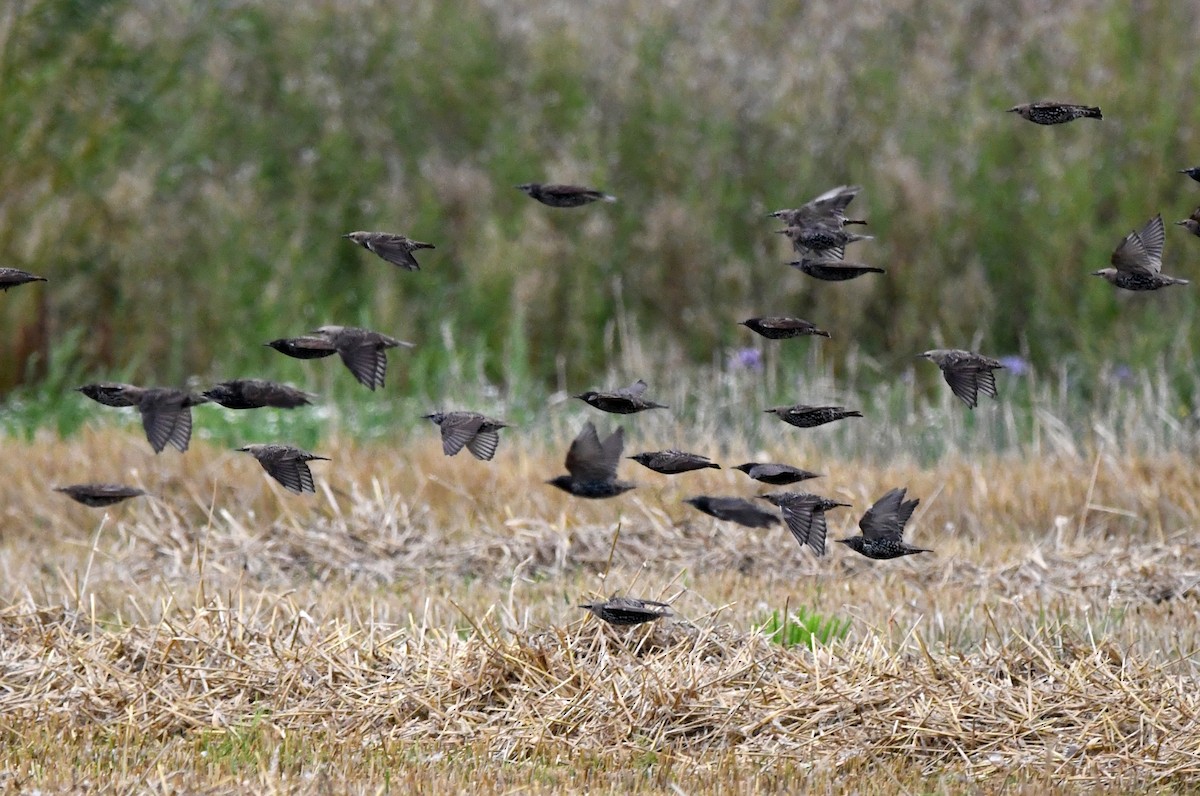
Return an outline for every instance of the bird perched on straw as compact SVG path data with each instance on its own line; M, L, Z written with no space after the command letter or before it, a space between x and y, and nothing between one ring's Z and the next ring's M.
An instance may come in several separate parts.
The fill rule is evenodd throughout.
M589 420L570 446L564 463L569 475L560 475L546 482L576 497L599 499L614 497L635 488L635 484L617 480L616 472L623 448L623 429L619 428L602 442L593 424Z
M1200 207L1196 207L1187 219L1176 221L1175 225L1184 226L1186 230L1196 236L1200 236Z
M283 444L248 444L236 450L249 453L255 457L266 472L288 490L299 495L304 492L315 493L315 486L312 474L307 462L317 460L326 460L330 458L313 454L294 446Z
M342 236L370 251L386 261L406 270L416 271L421 268L413 253L418 250L437 248L432 244L414 240L403 235L385 232L355 231Z
M557 208L574 208L597 201L616 202L617 198L599 190L576 185L556 184L525 183L515 187L540 203Z
M827 525L824 513L837 507L847 507L852 504L837 501L810 493L785 492L765 494L758 497L779 507L789 530L802 548L807 546L819 557L825 555L826 549Z
M630 626L658 620L671 615L668 603L629 597L613 597L608 600L581 604L578 606L588 610L595 616L609 624L619 626Z
M648 387L644 380L639 379L629 386L610 391L598 391L590 390L573 396L595 408L605 412L621 414L630 414L657 408L668 408L667 406L653 402L643 397Z
M32 282L44 282L48 281L46 278L32 274L30 272L15 268L4 267L0 269L0 291L7 292L10 288L25 284Z
M870 507L858 522L862 535L836 540L868 558L882 560L933 551L912 546L904 542L902 538L904 528L919 503L919 498L905 502L906 488L895 488L884 495Z
M720 465L701 455L672 449L658 451L646 452L627 457L652 470L665 475L674 475L706 468L720 469Z
M750 318L740 323L760 335L773 340L788 339L803 336L820 336L830 338L830 333L819 328L810 322L802 319L790 317L775 316L773 317L758 317Z
M852 262L845 262L841 260L824 258L807 258L787 263L809 276L824 281L845 281L857 278L868 273L886 273L884 268Z
M779 518L773 513L762 509L748 500L737 497L695 496L682 501L719 520L732 522L751 528L768 528L780 522Z
M1111 257L1112 267L1094 271L1092 275L1099 276L1119 288L1134 291L1156 290L1171 285L1186 285L1189 281L1161 274L1163 248L1165 240L1165 232L1161 214L1149 220L1142 229L1130 232L1117 247Z
M743 472L749 477L760 482L778 486L783 486L814 478L820 477L819 474L789 465L778 463L768 463L748 462L736 466L732 468Z
M508 426L505 422L475 412L465 411L454 411L450 412L437 412L423 416L439 426L443 447L443 451L446 456L454 456L465 446L476 459L487 461L493 458L499 443L498 431Z
M1055 102L1035 102L1013 106L1007 111L1016 113L1026 120L1043 125L1054 125L1067 123L1082 118L1103 119L1100 107Z
M866 220L856 219L848 219L845 215L846 208L862 189L858 186L843 185L833 188L805 203L798 208L778 210L768 214L768 217L779 219L789 227L824 223L839 226L850 224L866 224Z
M810 428L852 417L863 417L859 410L848 410L840 406L811 406L798 404L791 406L782 406L764 410L767 413L775 414L778 418L791 425L801 428Z
M1004 367L999 360L968 351L956 349L935 349L920 353L917 357L929 359L939 366L954 395L961 399L969 408L974 409L978 403L978 393L981 392L993 398L997 398L997 389L993 371Z

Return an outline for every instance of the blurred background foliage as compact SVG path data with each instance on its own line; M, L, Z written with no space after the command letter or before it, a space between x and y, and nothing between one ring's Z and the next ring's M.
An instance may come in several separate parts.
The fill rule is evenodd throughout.
M1124 234L1161 211L1169 224L1200 204L1200 186L1175 170L1200 163L1199 17L1187 3L1114 0L894 0L856 4L770 0L547 2L540 0L216 0L202 3L149 0L8 0L0 10L0 260L52 280L0 296L0 390L61 390L85 380L122 378L156 385L252 375L304 382L313 365L285 359L261 344L327 323L368 326L419 344L394 356L388 391L425 389L465 362L484 383L578 389L598 385L632 339L652 369L721 363L732 350L766 345L736 322L755 314L796 314L833 331L832 341L774 344L781 362L838 369L866 360L883 380L935 344L1019 356L1034 367L1098 371L1106 361L1154 366L1192 385L1197 286L1127 296L1092 276ZM844 182L865 186L852 210L867 217L876 240L851 247L850 257L888 268L888 275L839 284L817 283L787 267L789 248L765 214ZM402 272L339 237L356 228L394 231L437 244L417 273ZM566 211L543 207L513 188L523 181L581 182L615 193L621 201ZM1100 104L1106 119L1043 129L1003 111L1035 98ZM1200 240L1169 226L1165 271L1200 281Z

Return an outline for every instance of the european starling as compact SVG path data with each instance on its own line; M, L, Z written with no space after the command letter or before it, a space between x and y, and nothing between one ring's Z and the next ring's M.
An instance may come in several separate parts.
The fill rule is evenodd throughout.
M850 224L866 224L866 220L847 219L844 213L846 208L861 190L861 186L852 186L842 185L829 190L806 203L799 208L779 210L769 213L768 217L781 219L787 226L801 226L818 222L832 222L839 226Z
M671 615L668 604L656 601L627 597L614 597L605 601L580 604L579 607L584 608L600 619L612 625L621 626L631 626L657 620Z
M701 455L671 449L659 451L641 453L627 457L654 471L666 475L674 475L706 468L720 469L720 465Z
M329 460L329 458L313 454L293 446L281 444L248 444L236 450L249 453L255 457L266 472L290 491L297 494L305 492L315 493L315 486L310 468L306 463L315 460Z
M642 397L648 386L645 381L639 379L629 386L612 391L603 392L597 391L588 391L572 396L584 401L591 406L602 411L620 414L630 414L656 408L669 408L663 405L647 400Z
M787 236L792 243L794 251L802 255L814 254L827 259L841 260L844 256L845 246L850 243L874 239L869 235L862 235L844 230L841 226L824 223L816 223L802 226L791 226L776 232Z
M703 512L720 520L733 522L751 528L768 528L779 523L779 518L773 513L761 509L750 501L742 498L732 497L696 496L683 501Z
M773 485L782 486L821 476L812 472L786 464L749 462L738 465L732 469L741 470L754 480Z
M487 461L493 458L499 442L498 430L509 425L504 422L473 412L463 411L438 412L423 416L440 426L444 455L453 457L465 446L476 459Z
M138 488L121 485L101 483L71 485L62 487L56 487L55 491L61 492L76 501L86 506L93 507L107 507L133 497L144 495L144 491Z
M830 334L805 320L791 317L753 317L740 323L763 337L774 340L787 339L802 336L821 336L829 338Z
M954 349L935 349L921 353L918 357L931 360L941 368L946 382L950 385L952 392L972 409L977 408L979 391L993 398L997 398L997 389L993 370L1004 367L998 360L969 351Z
M857 263L851 263L823 258L802 258L801 260L789 262L789 265L814 278L825 281L844 281L856 278L868 273L886 273L884 268Z
M1191 212L1189 218L1175 222L1176 225L1184 226L1188 231L1194 235L1200 236L1200 206Z
M515 186L534 199L548 206L560 208L570 208L582 206L600 200L607 202L613 202L617 201L615 197L598 190L574 185L527 183Z
M895 488L882 497L860 518L859 524L862 534L851 538L835 540L869 558L882 560L931 551L911 546L902 540L903 530L920 500L916 499L905 502L906 488Z
M0 291L6 292L10 288L28 283L37 281L44 282L48 281L47 279L17 268L2 267L0 270Z
M332 344L346 366L360 383L372 390L383 387L387 368L386 350L397 346L412 347L412 343L401 341L378 332L359 328L328 325L317 329L312 334L325 337Z
M840 406L828 406L816 407L798 404L791 406L783 406L764 410L765 412L774 414L788 424L802 428L810 428L851 417L864 417L858 410L848 410Z
M761 495L761 499L769 501L781 509L786 525L801 547L808 546L818 556L825 555L827 530L825 512L837 507L847 507L852 505L809 493L784 492Z
M119 408L134 406L138 408L147 438L156 453L160 453L169 443L182 452L188 449L192 426L191 407L208 402L208 398L175 388L145 388L119 383L98 383L85 385L77 389L89 397L105 405Z
M1179 173L1186 174L1192 178L1193 180L1200 181L1200 166L1179 170Z
M566 457L565 466L569 474L559 476L546 482L577 497L596 499L613 497L635 488L634 484L616 480L616 472L623 448L623 429L619 428L601 442L593 424L589 420L570 446Z
M413 252L422 249L435 249L435 245L414 240L402 235L384 232L355 231L341 236L374 253L385 261L410 271L420 270Z
M315 359L327 357L338 352L330 339L322 335L313 334L290 338L277 339L264 344L288 356L299 359Z
M312 396L294 387L272 381L257 379L236 379L220 383L203 393L204 397L230 409L250 409L268 407L290 409L310 404Z
M1160 213L1150 220L1141 230L1129 233L1118 246L1111 257L1112 267L1093 272L1093 276L1101 276L1117 287L1133 291L1155 290L1174 284L1186 285L1189 281L1161 274L1163 247L1166 234Z
M1081 118L1103 119L1100 107L1053 102L1035 102L1013 106L1007 112L1016 112L1023 118L1032 122L1043 125L1053 125L1066 123Z

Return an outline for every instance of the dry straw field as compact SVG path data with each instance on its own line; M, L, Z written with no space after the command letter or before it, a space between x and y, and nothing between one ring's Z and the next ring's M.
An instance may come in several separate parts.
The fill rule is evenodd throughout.
M955 793L1189 791L1200 776L1200 696L1196 676L1200 477L1189 454L1164 450L1124 452L1100 423L1073 448L1060 439L1006 454L970 454L982 435L964 431L960 450L923 465L904 455L852 454L852 440L764 425L762 448L740 436L719 441L725 464L760 456L808 464L826 474L812 488L855 504L830 515L831 537L847 536L861 511L888 488L902 484L922 500L907 537L937 553L905 560L870 562L837 545L819 561L781 530L753 531L714 520L679 502L690 494L755 494L744 475L725 469L667 479L626 461L620 471L640 488L614 500L581 502L547 486L584 410L562 409L552 434L509 428L494 463L442 456L432 425L370 446L330 439L318 449L334 461L314 464L319 492L302 498L281 491L249 457L199 440L187 455L153 456L135 431L94 427L65 442L46 434L7 443L1 476L0 765L5 789L295 792L499 792L684 793L825 791ZM676 616L653 627L613 630L575 605L617 592L670 601ZM100 461L152 495L105 510L83 509L47 487L88 478ZM782 644L758 627L784 609L847 628L811 643ZM626 418L633 452L666 436L674 420Z

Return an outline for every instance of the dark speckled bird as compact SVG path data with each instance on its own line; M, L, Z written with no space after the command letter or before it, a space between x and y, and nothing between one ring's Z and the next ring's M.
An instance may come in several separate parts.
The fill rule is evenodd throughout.
M474 412L466 411L453 411L451 412L437 412L423 416L440 426L443 451L446 456L454 456L465 446L475 458L485 461L493 458L499 443L499 430L508 426L505 422Z
M566 457L565 466L569 474L559 476L546 482L576 497L598 499L614 497L634 488L635 484L618 481L616 477L617 466L621 457L624 442L623 429L619 428L601 442L593 424L589 420L570 446Z
M437 248L432 244L417 241L402 235L384 232L355 231L342 236L370 251L386 261L409 271L418 271L420 267L413 253L416 250Z
M779 518L773 513L762 509L748 500L738 497L694 496L683 501L703 512L720 520L732 522L751 528L768 528L780 522Z
M617 201L615 197L598 190L576 185L527 183L515 187L541 203L555 208L574 208L597 201L613 202Z
M787 527L801 547L807 546L818 556L824 556L826 549L827 525L824 513L838 507L847 507L852 504L837 501L810 493L785 492L762 495L760 498L780 507Z
M1175 225L1184 226L1186 230L1196 236L1200 236L1200 207L1196 207L1187 219L1176 221Z
M671 616L668 603L629 597L614 597L604 601L585 603L578 606L588 610L598 618L612 625L621 626L633 626Z
M587 391L573 396L602 411L620 414L630 414L656 408L669 408L664 405L643 398L648 386L646 382L640 379L629 386L612 391Z
M882 497L860 518L859 524L862 534L851 538L835 540L869 558L882 560L920 553L933 551L912 546L904 542L902 538L904 528L920 501L916 499L905 502L906 488L895 488Z
M869 273L886 273L884 268L857 263L823 258L804 258L797 261L792 261L787 264L809 276L824 281L845 281L857 278Z
M121 408L134 406L135 402L130 396L139 389L134 385L122 383L102 382L87 384L76 388L77 391L94 400L106 406Z
M778 486L783 486L814 478L821 477L819 474L789 465L778 463L767 463L749 462L738 465L732 469L743 471L751 478L760 482Z
M208 398L175 388L145 388L127 384L105 382L85 385L76 389L89 397L105 405L115 407L138 407L147 438L156 453L162 452L168 443L182 452L187 450L190 440L192 425L191 407L208 402Z
M46 278L35 275L27 271L15 268L4 267L0 269L0 291L7 292L8 289L32 282L44 282L48 281Z
M672 449L641 453L627 457L654 471L666 475L674 475L706 468L720 469L720 465L701 455Z
M1169 285L1186 285L1189 281L1161 274L1163 248L1165 240L1165 228L1160 214L1149 220L1142 229L1130 232L1121 242L1111 256L1112 267L1095 271L1092 275L1104 278L1116 287L1134 291L1156 290Z
M839 260L843 258L846 245L857 241L872 240L873 236L863 235L845 230L840 225L824 223L816 223L806 225L789 227L775 232L787 236L796 252L806 256L812 254L829 259Z
M288 356L299 359L316 359L335 355L337 351L332 341L327 336L314 334L290 338L277 339L264 344Z
M89 483L58 487L54 490L63 493L74 500L86 506L93 507L107 507L133 497L144 495L144 491L139 488L121 485L102 483Z
M848 410L840 406L823 406L817 407L800 404L790 406L782 406L764 410L765 412L774 414L786 423L801 428L810 428L841 420L845 418L864 416L857 410Z
M774 317L756 317L745 320L741 324L764 337L774 340L787 339L803 336L821 336L829 338L830 334L808 321L799 318L776 316Z
M1015 112L1023 118L1032 122L1043 125L1054 125L1067 123L1082 118L1103 119L1100 107L1046 101L1022 104L1011 107L1007 112Z
M305 492L315 493L315 486L312 474L307 462L317 460L329 460L328 457L319 456L290 445L280 444L248 444L236 450L249 453L255 457L266 472L288 490L297 494Z
M384 387L387 365L386 349L402 346L410 348L414 345L375 331L353 327L326 325L315 330L312 334L328 339L346 366L360 383L372 390Z
M768 214L768 217L779 219L789 226L801 226L816 223L830 223L840 226L850 224L866 224L866 220L848 219L845 215L846 208L862 189L858 186L843 185L833 188L818 196L798 208L778 210Z
M311 404L312 396L292 386L262 379L236 379L219 383L203 393L204 396L226 408L240 410L268 407L290 409Z
M961 399L969 408L974 409L978 403L978 393L981 392L993 398L997 398L997 388L993 371L1004 367L999 360L965 350L951 349L934 349L922 353L917 357L929 359L940 367L954 395Z

